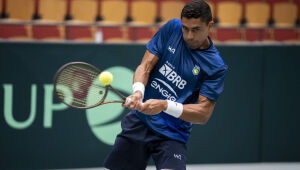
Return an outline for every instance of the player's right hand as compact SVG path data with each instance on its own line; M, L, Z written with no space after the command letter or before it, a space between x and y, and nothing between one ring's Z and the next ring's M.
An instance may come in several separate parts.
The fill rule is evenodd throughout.
M141 92L140 91L136 91L135 93L127 97L126 101L124 101L126 102L121 105L124 107L126 107L132 110L140 110L142 106L142 97L143 97Z

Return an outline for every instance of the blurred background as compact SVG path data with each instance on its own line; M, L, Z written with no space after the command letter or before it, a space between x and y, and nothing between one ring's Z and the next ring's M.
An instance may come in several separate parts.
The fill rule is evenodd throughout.
M70 108L59 102L53 94L52 77L60 67L67 62L80 61L91 63L102 70L107 70L113 73L114 79L112 86L126 95L131 94L132 76L146 49L145 45L165 22L174 18L179 18L183 6L190 0L0 0L0 82L1 86L0 95L0 169L72 169L101 168L104 159L111 149L116 136L120 131L120 120L128 111L116 103L87 110L78 110ZM211 118L206 125L194 125L188 145L188 169L289 169L300 169L300 113L299 109L300 81L300 0L207 0L213 12L215 26L210 35L229 68L225 82L225 89L218 102ZM110 95L108 100L118 97ZM154 169L152 160L149 164Z

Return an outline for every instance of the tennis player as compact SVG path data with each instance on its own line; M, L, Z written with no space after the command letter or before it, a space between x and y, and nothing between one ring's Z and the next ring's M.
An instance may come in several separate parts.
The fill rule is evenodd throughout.
M223 90L225 74L227 70L227 66L223 61L208 34L213 25L211 10L208 4L202 0L193 0L183 7L181 15L181 20L177 19L173 19L166 23L155 35L147 45L147 49L141 62L137 68L134 75L133 94L129 96L130 101L122 105L133 110L125 116L122 121L122 132L117 136L114 147L106 159L104 164L107 169L114 170L143 170L146 168L149 158L152 157L158 170L164 169L185 170L187 160L186 155L187 151L186 144L192 129L192 124L205 124L211 116L218 97Z

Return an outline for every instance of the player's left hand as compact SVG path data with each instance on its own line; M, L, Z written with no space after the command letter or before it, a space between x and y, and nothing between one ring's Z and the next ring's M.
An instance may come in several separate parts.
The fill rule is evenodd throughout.
M166 100L150 99L148 100L143 104L139 110L141 112L148 115L155 115L167 109L167 102Z

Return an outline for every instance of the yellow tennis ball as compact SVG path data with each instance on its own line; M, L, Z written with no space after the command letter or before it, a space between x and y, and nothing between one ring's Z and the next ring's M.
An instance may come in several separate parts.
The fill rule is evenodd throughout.
M103 71L99 76L99 80L101 83L102 84L106 86L110 84L111 84L111 83L113 80L113 76L110 72L106 71Z

